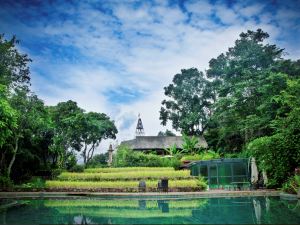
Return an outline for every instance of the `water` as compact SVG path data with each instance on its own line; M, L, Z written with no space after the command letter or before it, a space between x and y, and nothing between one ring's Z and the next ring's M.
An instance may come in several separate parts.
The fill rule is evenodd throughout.
M20 205L0 210L0 224L104 224L228 224L300 224L300 201L290 201L282 200L278 197L246 197L224 198L203 198L181 199L170 199L152 198L147 200L142 198L120 199L75 197L71 199L55 199L13 200Z

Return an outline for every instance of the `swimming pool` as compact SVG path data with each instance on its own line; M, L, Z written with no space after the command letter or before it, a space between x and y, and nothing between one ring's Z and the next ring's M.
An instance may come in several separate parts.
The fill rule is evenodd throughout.
M2 204L10 204L15 206L0 210L0 224L104 224L227 224L300 224L300 202L283 200L278 197L243 197L201 198L132 198L120 198L74 197L72 198L25 199L5 200L1 200Z

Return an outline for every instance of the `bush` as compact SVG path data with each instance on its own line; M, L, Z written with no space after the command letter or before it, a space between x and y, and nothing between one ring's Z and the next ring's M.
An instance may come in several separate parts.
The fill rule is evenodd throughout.
M46 187L52 189L62 189L66 188L85 189L110 188L137 188L139 183L139 181L98 181L94 182L90 181L46 181ZM183 187L194 188L198 188L196 187L203 188L207 184L200 180L196 179L189 179L187 180L169 180L169 187L172 188ZM156 188L157 186L158 180L147 180L146 183L146 187L152 188Z
M171 167L120 167L116 168L88 168L83 171L86 173L100 173L123 172L140 171L171 171L175 170Z
M168 167L173 165L167 161L160 156L151 153L149 154L145 154L141 152L137 151L134 151L126 146L119 146L116 154L113 159L113 166L116 167L163 167L167 166Z
M108 152L104 153L103 153L92 156L94 157L88 162L87 166L90 168L101 167L108 167Z
M35 189L40 189L45 187L45 181L42 179L38 177L33 177L29 182L21 185L22 188Z
M201 189L202 190L206 190L207 188L207 182L204 177L202 177L200 176L198 181L198 185Z
M297 194L298 190L300 187L300 176L298 175L294 175L296 176L291 177L283 184L282 189L285 192L292 194Z
M60 169L53 169L51 172L51 178L54 179L55 179L61 174L62 170Z
M76 166L77 162L76 156L73 152L69 152L67 156L67 158L65 163L65 167L68 171L69 170Z
M190 172L189 170L174 171L170 170L156 171L141 171L138 170L134 171L127 172L97 173L74 173L64 172L57 178L60 180L69 180L78 181L82 180L89 181L103 181L108 180L106 181L119 180L130 180L151 179L160 179L164 177L168 177L170 179L191 179Z
M76 165L72 167L67 171L71 172L75 172L80 173L84 172L84 168L86 168L82 165Z
M12 188L13 187L13 183L12 182L8 177L4 176L0 176L0 189L3 190L8 190Z
M186 155L181 158L181 161L188 160L207 160L216 159L220 158L220 155L218 153L211 150L208 150L199 154L187 155Z
M279 133L269 137L264 137L258 138L249 143L247 147L248 154L252 156L257 160L258 166L260 170L265 170L267 174L268 178L268 187L280 187L283 183L287 181L288 177L293 176L294 170L300 163L300 143L299 138L292 138L280 133Z

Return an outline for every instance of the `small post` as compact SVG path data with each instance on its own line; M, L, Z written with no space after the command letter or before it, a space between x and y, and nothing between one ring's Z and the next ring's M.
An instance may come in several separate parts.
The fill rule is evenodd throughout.
M112 161L113 151L112 144L109 145L108 154L109 152L108 159L108 166L111 166L112 165Z

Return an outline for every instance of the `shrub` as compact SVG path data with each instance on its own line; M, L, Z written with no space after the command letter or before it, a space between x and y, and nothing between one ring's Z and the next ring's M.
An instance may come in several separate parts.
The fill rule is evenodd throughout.
M73 152L69 152L66 159L65 166L66 169L69 170L76 166L77 162L76 156Z
M298 190L300 187L300 176L298 175L294 175L296 176L291 177L283 184L282 189L285 192L292 194L297 194Z
M186 155L181 158L181 161L190 160L202 160L202 156L198 154L193 154L195 155Z
M170 164L166 164L162 158L163 157L150 153L151 154L146 154L138 151L134 151L128 147L126 146L119 146L116 154L113 159L113 166L116 167L158 167L171 166Z
M4 176L0 176L0 189L3 190L8 190L12 188L13 187L13 183L12 182L8 177Z
M51 172L51 178L54 179L55 179L61 174L62 170L60 169L53 169Z
M139 171L171 171L175 170L171 167L119 167L117 168L88 168L83 171L86 173L105 173L118 172L122 172Z
M20 186L23 188L36 189L40 189L45 187L45 181L42 179L38 177L34 177L27 183L25 183Z
M107 164L108 158L108 152L104 153L103 153L92 156L94 157L88 162L87 166L90 168L101 167L108 167L108 162Z
M95 182L89 181L46 181L46 187L52 189L62 189L66 188L83 189L87 189L108 188L117 188L115 189L122 188L137 188L138 186L139 181L99 181ZM186 180L170 180L169 183L169 187L172 188L185 188L183 187L192 188L200 188L206 187L204 182L197 179L190 179ZM157 186L158 180L147 180L146 183L146 187L149 188L156 188Z
M257 160L258 166L260 170L265 170L267 174L268 178L268 187L277 187L286 182L288 177L292 176L296 167L300 164L300 143L299 138L293 138L289 137L284 134L279 133L269 137L264 137L258 138L249 143L247 147L248 154L252 156Z
M64 172L59 176L58 177L59 180L69 180L78 181L82 180L89 181L103 181L108 180L106 181L119 180L129 180L150 179L159 179L164 177L168 177L170 179L187 179L192 178L189 171L187 170L175 171L171 171L165 170L167 171L137 171L109 173L76 173Z
M71 172L75 172L80 173L84 172L84 168L86 168L82 165L76 165L74 166L67 171Z
M187 155L186 155L181 158L181 161L188 160L208 160L220 158L220 155L218 153L211 150L208 150L199 154Z
M207 188L207 182L204 177L202 177L200 176L198 180L198 185L202 190L206 190Z

